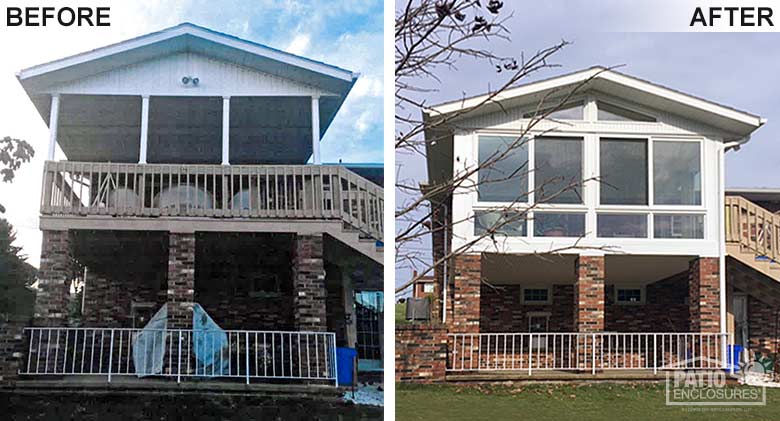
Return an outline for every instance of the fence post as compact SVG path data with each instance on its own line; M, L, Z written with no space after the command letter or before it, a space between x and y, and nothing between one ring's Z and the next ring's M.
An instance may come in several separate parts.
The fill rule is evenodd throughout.
M111 339L109 355L108 377L108 382L110 383L111 382L112 372L113 356L114 340L114 335L115 329L111 328Z
M332 344L331 351L332 359L334 367L333 375L335 379L335 386L339 388L338 373L338 359L336 345L335 333L329 334L331 341L331 346Z
M596 364L595 366L596 357L595 353L596 347L595 349L596 344L595 343L596 339L596 335L594 332L592 335L592 345L591 349L592 355L592 375L596 375Z
M182 331L180 328L178 331L178 343L177 364L177 383L180 383L181 377L181 351Z
M529 337L529 346L528 367L528 375L531 376L532 372L532 366L533 346L533 333L531 333ZM481 346L481 339L480 341L480 348Z
M653 359L654 375L658 374L657 373L657 335L653 333Z
M245 369L246 383L248 386L250 382L249 365L249 335L248 331L245 331Z

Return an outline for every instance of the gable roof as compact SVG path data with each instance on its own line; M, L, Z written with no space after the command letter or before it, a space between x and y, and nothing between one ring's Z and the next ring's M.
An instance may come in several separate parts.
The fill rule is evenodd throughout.
M495 97L489 102L506 104L519 103L524 99L574 87L585 83L584 89L593 89L605 92L618 97L628 98L633 102L703 122L715 127L742 137L746 136L764 124L767 120L757 115L707 100L651 82L615 71L602 66L595 66L590 68L508 89ZM486 94L443 103L429 107L424 111L427 117L471 110L488 99L490 95Z
M344 99L359 75L348 70L292 54L257 43L215 31L189 23L183 23L172 27L107 46L24 69L17 73L18 79L30 96L41 93L46 87L104 72L116 68L177 52L195 52L232 62L263 72L280 76L306 84L312 85L337 94Z

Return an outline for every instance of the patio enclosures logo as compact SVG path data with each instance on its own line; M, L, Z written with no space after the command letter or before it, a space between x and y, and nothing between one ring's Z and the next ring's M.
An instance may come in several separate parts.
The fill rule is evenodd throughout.
M42 27L51 26L74 27L103 27L110 26L110 7L85 7L81 6L77 7L28 7L4 6L4 22L6 27Z
M714 368L719 366L720 361L697 358L683 361L678 365L679 369L666 373L666 406L766 406L766 387L735 383L733 376L729 372ZM686 369L686 367L714 367L711 369ZM731 384L728 382L731 377ZM746 367L742 367L743 372Z

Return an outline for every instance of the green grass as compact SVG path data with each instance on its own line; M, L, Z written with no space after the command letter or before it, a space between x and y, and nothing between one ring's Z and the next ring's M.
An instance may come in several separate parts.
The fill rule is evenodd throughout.
M600 383L579 385L563 384L548 384L485 386L429 385L398 385L396 391L396 419L400 421L437 419L454 420L548 420L569 419L578 421L607 419L628 420L702 420L707 419L730 420L763 420L780 419L780 389L767 389L767 405L748 407L674 407L665 405L665 384L610 384Z

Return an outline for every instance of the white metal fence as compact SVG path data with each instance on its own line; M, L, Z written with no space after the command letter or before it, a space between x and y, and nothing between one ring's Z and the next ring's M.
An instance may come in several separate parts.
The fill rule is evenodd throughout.
M104 375L110 383L113 376L161 376L180 380L190 378L241 378L248 384L253 379L274 379L294 381L320 381L337 385L336 345L334 333L316 332L249 331L245 330L219 331L202 331L187 329L168 329L152 330L117 328L87 328L39 327L26 329L28 345L26 362L19 374L57 376Z
M529 375L535 370L565 370L585 371L633 369L660 370L685 369L716 369L725 368L728 339L728 335L719 333L601 333L477 333L449 334L447 370L455 372L484 371L527 370Z

